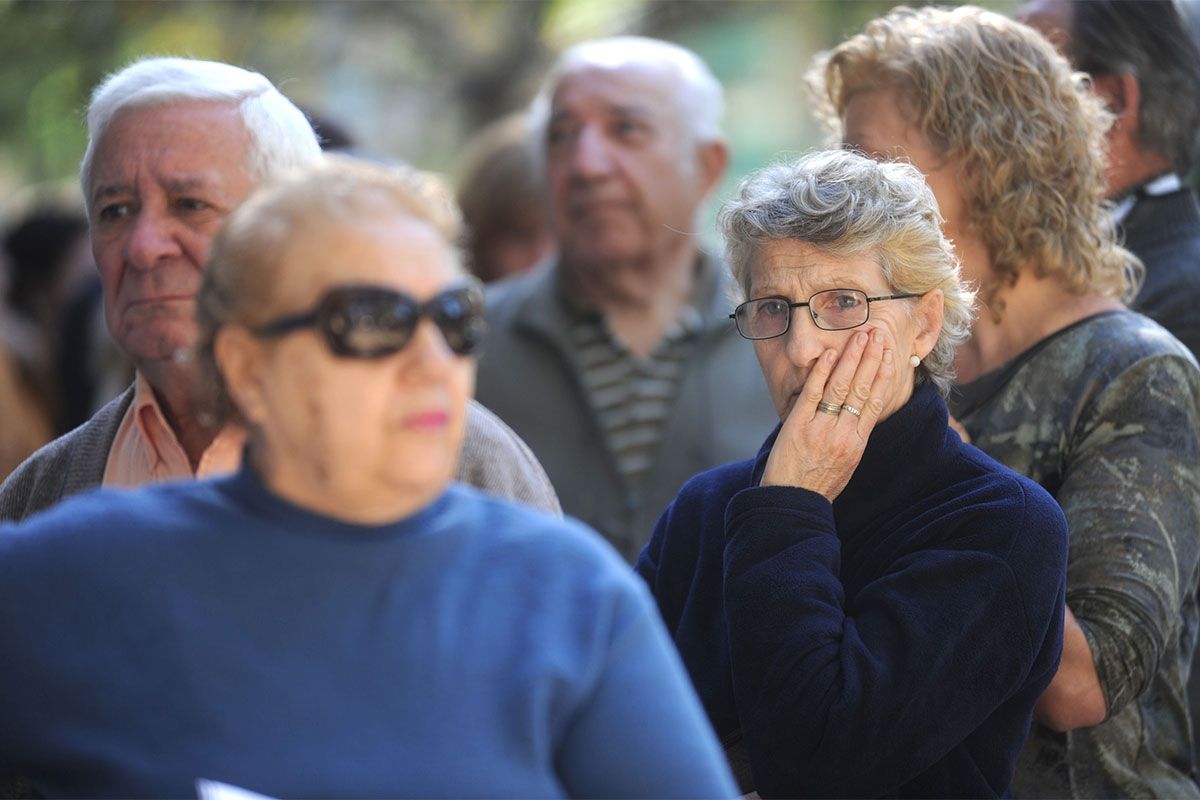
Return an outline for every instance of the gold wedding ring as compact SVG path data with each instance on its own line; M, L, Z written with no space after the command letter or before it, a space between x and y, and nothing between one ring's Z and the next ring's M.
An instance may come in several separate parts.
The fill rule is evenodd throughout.
M818 404L817 409L821 412L832 415L838 416L843 406L827 402L822 400Z

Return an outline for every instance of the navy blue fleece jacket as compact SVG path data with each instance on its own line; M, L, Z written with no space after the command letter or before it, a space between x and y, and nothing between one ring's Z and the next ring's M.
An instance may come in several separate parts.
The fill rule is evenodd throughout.
M744 747L761 796L1002 796L1008 793L1017 755L1028 733L1034 705L1054 674L1061 654L1067 526L1059 508L1042 488L965 444L947 426L947 408L932 387L921 387L907 405L877 426L849 485L831 505L823 496L799 488L758 486L777 429L755 459L717 468L692 478L662 516L636 567L648 582L718 735L727 746Z

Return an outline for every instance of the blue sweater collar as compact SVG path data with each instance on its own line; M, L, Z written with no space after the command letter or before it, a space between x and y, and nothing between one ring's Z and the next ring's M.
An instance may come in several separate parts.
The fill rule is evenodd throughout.
M849 483L833 504L839 531L853 530L867 521L862 515L869 513L872 517L881 512L910 502L939 471L946 458L963 446L957 434L947 426L948 412L944 401L934 386L927 383L915 389L908 403L874 428L862 458ZM760 483L767 459L782 426L776 426L756 456L750 486L756 486Z
M453 486L429 504L408 517L377 525L359 524L327 516L295 504L271 491L254 469L247 454L243 454L242 465L236 473L216 481L217 487L255 516L263 517L274 525L290 532L317 534L324 537L348 537L358 540L367 540L410 535L430 529L432 521L443 511Z

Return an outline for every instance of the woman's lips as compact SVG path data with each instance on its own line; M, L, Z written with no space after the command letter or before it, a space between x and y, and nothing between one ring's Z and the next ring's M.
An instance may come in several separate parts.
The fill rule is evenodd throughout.
M422 431L430 431L441 430L448 425L450 417L449 412L442 410L427 410L408 415L403 420L403 426L408 429Z

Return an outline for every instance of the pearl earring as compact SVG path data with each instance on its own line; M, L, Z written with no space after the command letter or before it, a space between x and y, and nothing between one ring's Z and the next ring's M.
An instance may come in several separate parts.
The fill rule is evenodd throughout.
M919 367L921 362L921 358L915 355L912 355L909 360L912 367L915 368Z

